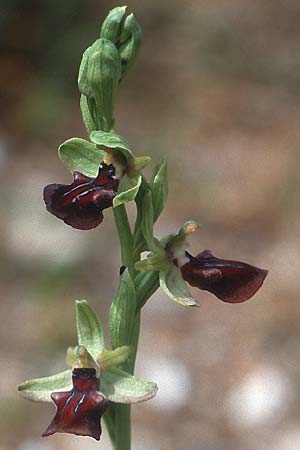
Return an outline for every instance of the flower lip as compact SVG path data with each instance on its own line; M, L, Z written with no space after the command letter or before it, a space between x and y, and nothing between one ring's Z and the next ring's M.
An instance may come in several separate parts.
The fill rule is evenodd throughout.
M102 210L112 206L113 200L116 195L119 181L115 174L115 167L111 164L100 163L98 176L95 178L88 177L79 172L73 172L73 181L70 185L56 184L50 184L44 188L44 200L48 211L57 217L61 219L67 224L75 228L83 230L88 230L94 228L102 222L103 218Z
M216 297L225 302L234 303L238 303L246 301L254 295L262 285L266 276L268 271L239 261L227 260L215 257L209 250L204 250L195 257L186 252L185 253L189 261L179 267L183 277L191 286L213 293Z
M77 368L72 370L72 380L73 386L72 390L65 392L55 392L50 395L57 408L56 414L52 421L45 431L41 436L48 436L58 432L62 432L92 437L99 441L102 432L100 421L102 416L108 408L108 402L105 396L99 390L99 380L96 376L96 370L92 368Z

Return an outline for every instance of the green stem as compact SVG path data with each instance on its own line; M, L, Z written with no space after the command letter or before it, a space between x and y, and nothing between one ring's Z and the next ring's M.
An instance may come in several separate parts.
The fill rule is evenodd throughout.
M121 252L122 264L128 268L132 278L135 274L133 252L133 238L127 215L126 209L124 205L120 205L113 210L121 248ZM112 442L114 450L131 450L131 410L130 405L124 404L115 404L114 407L115 414L114 419L114 434ZM134 355L136 352L135 348ZM133 367L132 372L133 374Z
M115 423L116 437L114 445L114 450L131 450L131 410L130 405L124 404L118 404L116 410L116 414Z
M132 357L124 366L128 372L133 375L136 355L138 346L140 326L141 309L147 300L155 291L158 287L158 273L137 274L134 268L134 264L139 257L135 254L134 241L128 219L126 209L124 204L114 208L114 216L120 242L122 259L122 264L128 268L136 289L137 301L135 316L135 322L130 340L132 351ZM108 429L112 442L114 450L131 450L131 407L127 404L113 404L112 422L108 422Z

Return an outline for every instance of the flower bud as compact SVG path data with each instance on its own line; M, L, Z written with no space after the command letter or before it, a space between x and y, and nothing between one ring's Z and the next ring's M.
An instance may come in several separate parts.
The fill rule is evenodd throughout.
M126 19L124 25L120 39L120 44L118 47L120 53L122 64L122 79L130 67L133 63L135 59L141 44L141 30L139 25L134 15L130 14Z
M101 28L100 37L111 41L117 45L120 40L121 34L123 29L124 21L125 21L126 5L121 7L117 7L110 11L103 23Z
M79 71L78 84L80 92L86 96L88 109L92 118L98 129L109 131L113 126L114 120L113 116L114 102L117 88L121 75L121 59L118 51L115 45L109 40L100 38L93 43L85 52L83 56Z

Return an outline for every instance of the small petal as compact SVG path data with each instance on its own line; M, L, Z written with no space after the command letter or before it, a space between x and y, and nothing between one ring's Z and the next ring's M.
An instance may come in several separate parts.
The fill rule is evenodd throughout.
M97 178L91 178L84 175L79 172L74 172L73 176L74 180L70 185L54 184L50 184L44 188L44 200L48 211L64 221L67 224L77 229L88 230L96 227L102 222L103 218L102 210L112 206L113 199L117 194L117 190L119 181L115 176L115 170L113 166L102 163L99 167L99 172Z
M108 401L102 393L98 391L99 387L99 380L96 376L96 370L84 368L82 369L74 369L72 373L73 390L65 392L55 392L50 395L57 408L55 417L42 435L43 436L48 436L58 432L62 432L92 437L100 441L101 431L100 419L107 409L108 405Z
M262 285L268 271L250 265L242 262L222 259L215 257L209 250L205 250L194 257L186 252L189 261L180 267L183 278L192 286L212 293L222 301L232 303L238 303L246 301L254 295Z

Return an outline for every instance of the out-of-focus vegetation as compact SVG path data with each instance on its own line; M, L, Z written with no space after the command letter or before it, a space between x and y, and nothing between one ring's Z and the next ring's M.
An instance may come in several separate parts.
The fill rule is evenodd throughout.
M137 16L143 31L143 47L136 63L120 87L116 112L117 130L127 138L140 155L151 154L154 162L162 156L168 156L170 187L168 206L157 227L158 236L177 230L182 222L192 217L204 225L190 241L192 254L209 247L217 256L242 260L269 269L270 273L262 290L247 304L229 306L218 301L208 294L195 292L202 306L196 312L173 306L160 292L145 308L137 373L159 382L160 392L156 399L134 408L134 450L199 450L297 450L300 442L300 306L299 299L300 153L300 6L297 0L248 2L240 0L182 1L129 0L127 5ZM52 415L53 408L29 403L17 397L14 386L26 378L45 375L63 369L66 347L76 344L73 300L86 297L105 321L111 296L117 284L120 260L111 211L107 211L100 227L91 233L72 230L45 211L41 194L43 186L51 182L70 182L70 177L57 158L56 147L68 137L86 135L80 116L77 72L83 50L96 38L101 20L109 9L119 4L114 1L0 0L0 161L2 188L0 200L1 220L1 339L0 360L3 368L0 383L0 450L73 450L101 448L86 439L60 435L46 440L39 437ZM110 448L104 436L102 448Z

